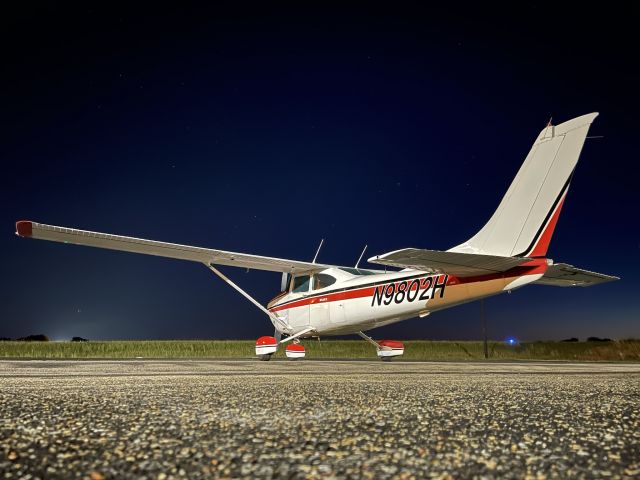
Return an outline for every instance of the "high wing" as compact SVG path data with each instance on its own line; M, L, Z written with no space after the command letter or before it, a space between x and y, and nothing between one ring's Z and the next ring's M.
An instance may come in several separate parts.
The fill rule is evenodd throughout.
M543 277L532 283L546 285L566 287L577 286L585 287L612 281L619 280L619 277L611 276L607 275L580 269L568 264L558 263L548 267Z
M436 273L446 273L462 277L480 275L503 272L532 260L526 257L508 257L489 255L430 250L411 248L407 248L368 258L369 263L379 264Z
M16 226L16 232L19 236L108 249L200 262L208 264L223 265L253 269L290 273L320 271L332 266L327 265L225 251L129 237L42 224L30 221L17 221Z

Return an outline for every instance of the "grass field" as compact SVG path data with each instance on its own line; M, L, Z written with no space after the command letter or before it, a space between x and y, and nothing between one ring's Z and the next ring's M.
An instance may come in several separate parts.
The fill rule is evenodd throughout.
M34 342L0 341L0 358L63 359L120 359L141 357L146 358L254 358L254 340L213 340L209 341L102 341L80 342ZM640 361L640 339L608 342L545 342L525 343L515 346L509 346L501 342L489 342L490 360L575 360L598 361ZM483 343L474 341L405 341L405 354L401 359L408 360L479 360L483 358ZM368 343L360 340L304 340L308 358L324 359L339 358L376 359L375 349ZM284 349L280 348L275 358L284 357Z

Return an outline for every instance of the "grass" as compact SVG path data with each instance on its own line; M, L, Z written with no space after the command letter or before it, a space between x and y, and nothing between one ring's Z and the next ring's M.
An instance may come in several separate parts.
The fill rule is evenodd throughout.
M0 341L0 358L11 359L122 359L141 357L146 358L254 358L254 340L212 340L208 341L101 341L79 342L34 342ZM538 342L509 346L501 342L489 342L490 360L574 360L597 361L640 361L640 339L608 342ZM483 343L475 341L432 341L416 340L405 342L404 360L483 360ZM369 344L361 340L304 340L308 359L348 358L359 359L376 359L375 349ZM284 349L280 348L275 357L284 357Z

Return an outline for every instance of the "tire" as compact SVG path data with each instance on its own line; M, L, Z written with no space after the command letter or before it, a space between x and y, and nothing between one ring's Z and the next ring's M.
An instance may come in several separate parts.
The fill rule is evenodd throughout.
M391 362L393 357L387 356L382 356L384 357L380 357L383 362Z
M272 354L265 354L263 355L259 355L258 358L262 361L269 361L271 358Z

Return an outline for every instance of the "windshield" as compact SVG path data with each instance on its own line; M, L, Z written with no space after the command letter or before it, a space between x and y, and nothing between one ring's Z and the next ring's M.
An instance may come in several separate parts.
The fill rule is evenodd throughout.
M301 275L303 276L298 276L294 278L293 288L292 292L297 293L306 292L309 290L310 276L308 275Z

